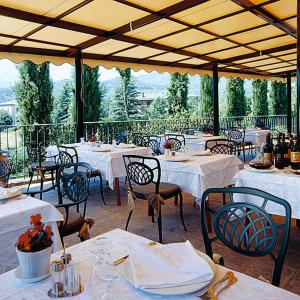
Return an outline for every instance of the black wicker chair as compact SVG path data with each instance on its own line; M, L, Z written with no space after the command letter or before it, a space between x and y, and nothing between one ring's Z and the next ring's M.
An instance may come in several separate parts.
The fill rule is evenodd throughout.
M174 134L165 134L165 140L171 142L173 146L172 148L176 151L181 149L183 145L184 147L185 145L185 139L184 135Z
M66 164L71 163L77 163L78 161L78 154L76 148L68 146L60 145L56 147L58 147L59 153L56 160L58 165ZM104 204L106 205L106 204L103 193L103 181L101 171L97 169L92 168L91 172L89 175L90 178L95 178L99 177L100 183L100 192L101 198Z
M201 204L201 218L200 218L202 234L207 255L213 258L213 252L212 245L215 241L219 240L227 247L236 252L247 256L258 257L269 255L273 260L275 264L272 281L272 285L279 286L283 266L288 245L290 232L291 214L291 209L290 205L287 201L265 192L257 189L242 187L234 188L214 188L206 190L203 194ZM229 195L229 203L219 209L216 213L208 207L207 201L209 194L225 194ZM273 218L266 209L269 201L281 207L285 217L283 221ZM242 199L240 196L244 197L255 196L254 200L250 202ZM233 202L235 196L239 196L239 202ZM211 228L211 214L213 214L213 228ZM282 231L282 238L278 239L278 233Z
M179 196L180 210L180 214L181 220L184 230L186 230L183 214L183 199L181 190L179 186L174 184L160 182L161 174L160 161L153 157L146 157L134 155L123 155L129 186L128 187L130 192L134 194L136 198L150 201L148 197L155 196L159 196L166 200L174 197L178 199ZM155 208L151 205L152 219L154 215L154 208L157 212L157 219L159 234L159 242L162 243L162 229L161 202L157 201L155 204ZM125 230L127 230L133 211L131 209L127 220Z

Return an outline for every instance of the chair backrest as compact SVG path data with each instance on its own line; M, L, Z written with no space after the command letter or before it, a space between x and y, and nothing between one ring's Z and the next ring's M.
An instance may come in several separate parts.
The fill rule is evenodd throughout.
M290 231L291 213L291 209L290 205L287 201L265 192L257 189L242 187L236 187L234 188L215 188L206 190L203 194L201 202L201 226L206 252L212 258L213 254L212 243L219 240L230 249L243 255L255 257L270 255L275 263L272 282L273 285L279 286L282 269L288 245ZM213 223L213 231L209 236L206 215L210 211L206 206L206 204L209 194L222 194L229 195L229 203L221 207L218 211L214 212ZM285 217L284 221L276 220L269 213L267 209L269 204L279 206ZM279 231L282 231L282 238L278 239Z
M133 138L133 144L135 144L136 146L145 147L143 146L148 146L149 140L149 136L145 135L141 133L134 133L132 134Z
M155 155L160 155L161 153L160 146L161 148L161 137L159 136L152 135L150 136L149 137L148 145L147 146L151 148L151 149Z
M206 141L205 144L205 150L210 149L216 145L219 144L228 144L231 142L227 139L225 138L221 138L217 139L211 139Z
M57 173L56 183L58 192L59 203L63 203L63 197L67 196L70 201L75 202L79 204L87 200L89 193L89 185L92 168L88 163L80 162L76 163L70 163L61 165Z
M243 129L232 129L228 131L228 138L229 140L238 141L243 141L245 136L245 130Z
M211 148L210 149L211 153L218 154L231 154L233 153L233 149L231 144L217 144L215 145Z
M46 147L40 143L39 144L35 142L30 142L25 144L27 150L28 160L29 163L37 163L40 165L45 160L46 154Z
M77 163L78 161L78 154L76 148L69 146L60 145L58 146L57 146L59 153L57 158L56 161L58 165L65 164L73 163Z
M132 191L135 184L143 186L154 184L153 193L157 194L159 193L159 189L161 174L161 170L159 160L153 157L140 156L136 155L123 155L123 158L127 175L130 190Z
M165 134L165 140L171 142L173 146L172 148L177 151L178 150L180 150L185 144L185 139L184 135L174 134Z
M11 174L12 170L12 158L7 156L1 156L0 159L0 185L1 183L5 186L9 185L8 184L9 178Z

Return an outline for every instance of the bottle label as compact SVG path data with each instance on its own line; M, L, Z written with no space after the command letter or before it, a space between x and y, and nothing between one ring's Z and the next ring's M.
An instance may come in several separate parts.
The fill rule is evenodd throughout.
M296 163L300 162L300 152L291 152L291 162Z

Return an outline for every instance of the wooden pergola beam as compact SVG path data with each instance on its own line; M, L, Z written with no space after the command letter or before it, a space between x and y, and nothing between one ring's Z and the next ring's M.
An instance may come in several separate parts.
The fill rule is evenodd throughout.
M264 8L260 7L255 7L255 4L249 0L230 0L233 2L237 4L263 20L281 30L287 34L295 38L296 38L296 30L291 26L283 21L282 20L271 13Z
M224 64L231 63L237 61L255 57L272 54L278 52L290 50L296 48L296 43L291 43L293 44L290 44L273 48L267 49L260 51L256 51L252 53L241 55L229 58L228 59L218 60L216 61L220 64ZM211 64L205 63L207 64L202 64L197 67L201 68L204 68L210 65Z

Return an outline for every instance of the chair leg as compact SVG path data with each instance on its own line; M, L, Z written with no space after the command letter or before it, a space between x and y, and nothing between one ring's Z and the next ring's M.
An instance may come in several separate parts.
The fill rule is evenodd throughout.
M159 202L159 210L157 220L158 225L159 237L159 243L162 243L162 226L161 211L161 205Z
M180 201L180 216L183 227L186 232L187 230L184 222L183 209L183 199L181 191L180 191L179 195Z
M52 170L51 172L51 176L52 186L56 185L55 184L54 179L54 171Z
M131 210L129 214L126 222L125 231L127 231L129 223L130 220L133 213L133 210Z
M105 206L106 204L106 203L104 199L103 190L103 185L102 176L101 175L99 176L100 182L100 192L102 200L104 204Z
M29 183L27 189L27 193L29 191L30 185L31 185L34 174L33 172L30 172L29 177L30 175L30 178Z
M174 205L177 206L178 204L178 195L175 196Z
M151 206L151 213L152 223L155 223L154 216L155 212L153 208Z
M242 146L243 156L243 161L245 164L245 145Z
M40 190L43 190L43 182L44 184L43 178L43 174L41 174L41 178L40 181L41 179L40 186ZM40 193L40 200L42 200L42 193Z

